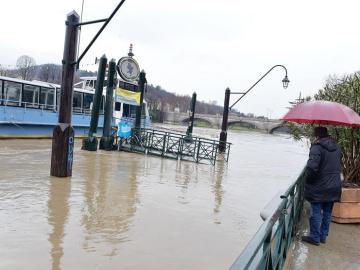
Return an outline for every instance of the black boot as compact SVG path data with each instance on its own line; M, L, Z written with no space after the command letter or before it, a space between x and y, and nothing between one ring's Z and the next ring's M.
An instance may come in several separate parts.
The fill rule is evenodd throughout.
M320 244L320 242L317 242L310 237L308 236L302 236L301 240L304 242L306 242L313 245L319 246Z

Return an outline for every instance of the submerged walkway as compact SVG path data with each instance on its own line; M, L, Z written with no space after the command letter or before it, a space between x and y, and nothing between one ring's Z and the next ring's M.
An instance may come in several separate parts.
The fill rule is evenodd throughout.
M298 240L295 243L289 265L290 266L286 269L293 270L360 270L360 224L343 224L331 223L330 233L327 239L327 243L316 246L304 243ZM306 208L302 221L300 232L300 236L308 232L308 220L309 210Z

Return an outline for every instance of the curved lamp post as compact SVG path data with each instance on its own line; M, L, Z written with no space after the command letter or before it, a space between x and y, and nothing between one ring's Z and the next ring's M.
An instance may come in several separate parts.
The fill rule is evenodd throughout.
M221 152L225 152L226 148L227 134L228 117L229 109L230 109L234 106L248 93L265 77L274 69L277 67L282 67L285 71L285 76L282 81L284 90L288 87L289 82L287 70L285 66L281 65L276 65L272 67L246 91L244 92L231 92L229 88L226 89L225 92L224 108L223 115L222 126L220 135L219 150ZM229 108L230 99L230 95L233 94L241 95Z

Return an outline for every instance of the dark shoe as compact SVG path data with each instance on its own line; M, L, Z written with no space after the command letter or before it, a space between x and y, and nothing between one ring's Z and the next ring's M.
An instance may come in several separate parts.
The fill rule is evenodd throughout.
M326 239L320 239L320 241L323 245L324 244L326 243Z
M302 236L301 240L304 242L306 242L313 245L319 246L320 244L320 242L317 242L310 237L308 236Z

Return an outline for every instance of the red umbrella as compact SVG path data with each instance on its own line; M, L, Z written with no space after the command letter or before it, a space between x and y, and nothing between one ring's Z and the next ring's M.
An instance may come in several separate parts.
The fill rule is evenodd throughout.
M350 108L342 104L334 102L319 100L314 101L304 102L298 104L294 107L290 109L288 113L282 118L282 120L299 123L306 123L328 125L360 126L360 116L354 111Z

